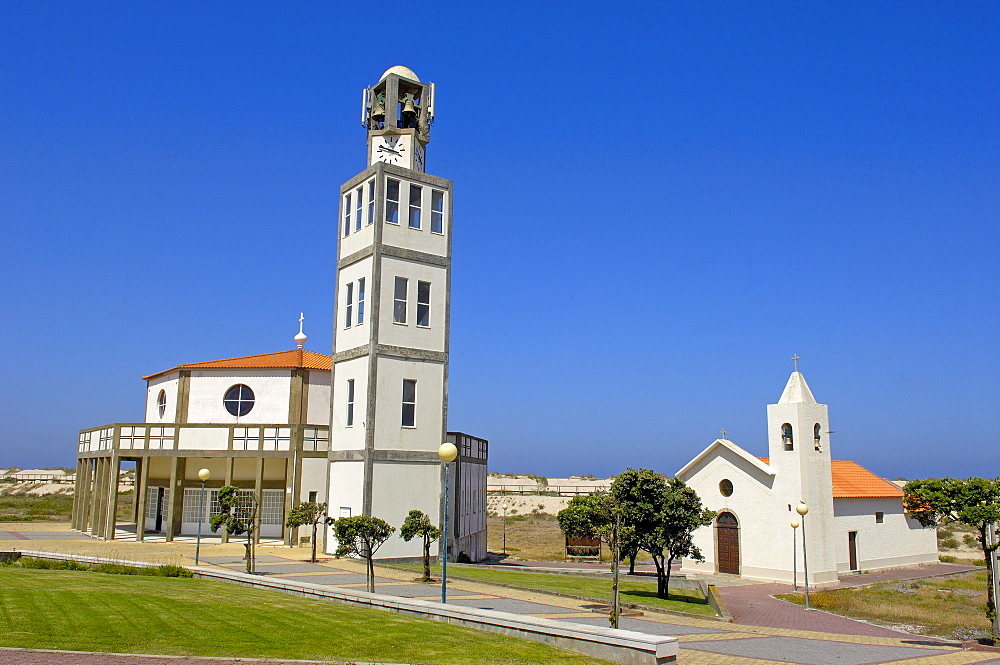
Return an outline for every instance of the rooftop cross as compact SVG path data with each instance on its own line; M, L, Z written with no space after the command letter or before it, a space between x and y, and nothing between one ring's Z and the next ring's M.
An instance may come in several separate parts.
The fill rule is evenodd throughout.
M723 439L727 438L726 437L727 432L726 428L723 428L720 432L722 436Z
M798 360L800 360L800 357L796 354L794 354L791 359L794 361L794 367L795 367L794 371L797 372L799 371L798 366Z
M299 330L298 334L294 338L298 349L302 349L304 345L308 338L303 332L303 328L304 314L300 312L299 323Z

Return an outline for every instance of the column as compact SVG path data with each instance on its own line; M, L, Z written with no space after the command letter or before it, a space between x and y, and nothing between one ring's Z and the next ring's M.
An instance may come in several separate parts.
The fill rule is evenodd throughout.
M71 529L79 529L79 521L80 510L83 500L83 482L84 478L82 469L83 465L83 460L78 457L75 480L73 506L71 514Z
M95 461L94 504L94 509L91 520L91 535L98 538L103 538L104 532L104 517L106 513L107 504L106 479L106 465L104 457L98 457Z
M185 474L186 458L178 457L173 460L171 468L169 503L168 507L166 541L171 542L180 532L182 515L181 508L183 501L183 481Z
M265 458L259 456L257 466L254 490L254 495L257 502L258 518L257 522L260 523L262 515L262 489L264 470L264 466ZM259 525L254 534L254 544L259 543L260 537L260 530Z
M136 538L137 542L142 542L144 538L146 515L148 508L149 497L148 486L149 465L150 457L144 457L139 460L136 475L136 482L135 486L136 492L137 520L136 518Z
M114 540L117 517L118 497L118 488L121 460L117 454L113 454L108 460L108 481L107 504L108 508L105 518L104 536L106 540Z

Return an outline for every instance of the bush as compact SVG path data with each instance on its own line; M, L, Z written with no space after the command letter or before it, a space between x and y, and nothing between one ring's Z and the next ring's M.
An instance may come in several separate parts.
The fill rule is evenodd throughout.
M87 571L109 574L166 577L180 577L189 578L193 576L192 572L178 565L160 565L154 568L149 568L111 563L104 563L89 565L70 560L54 560L23 557L16 560L4 560L3 564L35 569Z
M88 566L69 560L56 560L42 559L27 557L22 557L15 562L15 564L25 568L34 569L59 570L88 570Z
M946 563L957 563L957 557L949 555L940 555L939 558L940 561Z
M970 548L978 548L979 544L975 537L970 534L963 535L963 541L966 546Z
M939 546L944 549L957 549L959 545L958 541L954 538L948 538L940 541Z
M938 540L940 541L944 539L950 538L954 536L954 530L949 528L940 528L937 533Z

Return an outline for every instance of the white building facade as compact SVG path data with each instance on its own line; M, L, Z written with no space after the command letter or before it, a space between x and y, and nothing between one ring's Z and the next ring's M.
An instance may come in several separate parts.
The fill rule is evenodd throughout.
M925 528L905 515L900 487L849 461L832 460L828 438L829 422L827 406L816 402L801 372L793 371L777 404L767 405L769 456L757 458L727 439L716 440L676 474L697 492L706 507L719 513L713 526L697 529L693 540L706 558L702 563L685 558L681 571L734 574L753 579L792 582L795 568L799 582L803 580L803 536L805 540L810 585L835 584L842 574L937 562L938 556L935 528ZM802 518L795 510L800 503L806 504L809 512Z

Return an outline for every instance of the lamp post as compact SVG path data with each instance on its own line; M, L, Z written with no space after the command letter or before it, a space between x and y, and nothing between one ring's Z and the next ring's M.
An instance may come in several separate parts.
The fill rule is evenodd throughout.
M447 580L448 534L449 480L450 462L457 458L458 452L457 448L452 442L444 442L439 446L438 455L444 465L444 499L442 533L442 557L441 602L446 603L447 592L446 588Z
M205 482L210 478L211 474L210 470L205 467L198 471L198 476L201 481L200 506L197 531L195 558L195 566L199 565L200 547L200 540L203 520L205 515Z
M506 520L508 507L509 507L507 503L503 503L501 507L503 511L503 554L506 555Z
M809 508L804 502L800 502L796 507L796 511L802 518L803 539L802 537L803 547L804 586L805 590L805 609L811 609L810 603L808 575L807 550L805 527L805 516L808 512Z
M799 521L793 519L790 523L790 525L793 530L793 591L797 591L797 554L796 549L797 545L796 538L796 533L799 526Z

